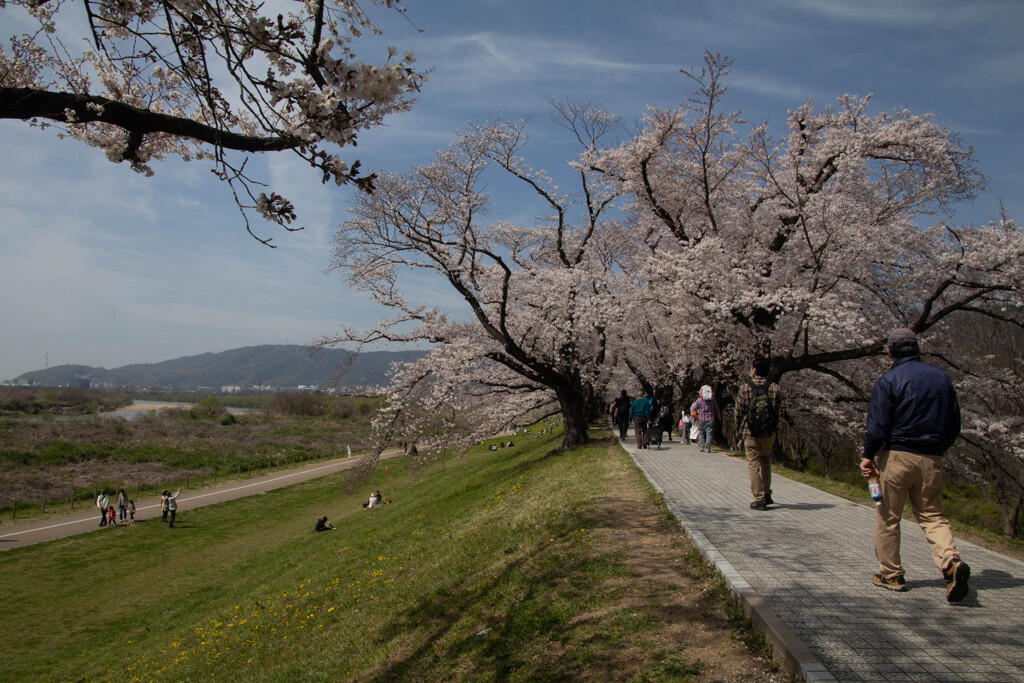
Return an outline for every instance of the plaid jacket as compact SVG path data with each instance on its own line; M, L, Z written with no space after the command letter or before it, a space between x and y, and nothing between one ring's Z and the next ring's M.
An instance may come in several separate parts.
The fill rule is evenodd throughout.
M749 383L745 382L739 388L734 409L734 416L740 440L752 438L746 419L747 408L753 395L753 391ZM772 383L767 386L768 399L778 416L781 406L780 390L777 384ZM759 386L765 386L767 382L766 378L751 375L750 381Z

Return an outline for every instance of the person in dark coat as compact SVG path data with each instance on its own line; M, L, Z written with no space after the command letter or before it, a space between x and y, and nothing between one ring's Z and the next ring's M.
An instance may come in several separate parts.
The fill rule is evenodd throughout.
M619 432L620 440L625 440L627 434L630 421L630 409L631 403L626 390L622 389L620 395L615 400L613 404L614 408L614 422Z
M962 561L942 505L943 455L954 443L961 430L961 413L955 389L945 372L922 361L915 332L901 327L890 334L886 351L894 365L875 383L869 403L861 469L866 480L878 476L882 497L876 507L875 551L880 571L873 576L873 584L890 590L903 591L907 589L900 554L902 511L908 498L916 519L924 532L936 564L945 578L947 602L958 602L967 596L970 567Z

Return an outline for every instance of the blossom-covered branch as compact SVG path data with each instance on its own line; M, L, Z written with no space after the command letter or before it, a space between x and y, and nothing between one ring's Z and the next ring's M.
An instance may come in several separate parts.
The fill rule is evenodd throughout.
M331 148L354 145L358 132L380 124L386 114L407 109L425 76L413 70L414 56L388 47L383 63L372 66L357 59L352 40L379 31L357 3L338 0L308 0L290 5L287 12L273 13L268 5L252 0L142 0L135 2L52 0L11 0L0 5L6 16L35 21L35 31L9 36L9 50L0 47L0 118L22 120L41 127L57 126L64 134L101 149L114 162L127 161L137 171L152 174L151 162L171 155L212 161L216 175L230 186L250 232L250 210L289 230L297 215L294 206L282 195L257 189L263 184L244 171L249 153L291 151L316 170L322 182L351 183L371 191L374 175L361 172L359 162L342 160ZM404 12L398 0L371 0L386 10ZM84 24L90 29L85 37L74 32Z

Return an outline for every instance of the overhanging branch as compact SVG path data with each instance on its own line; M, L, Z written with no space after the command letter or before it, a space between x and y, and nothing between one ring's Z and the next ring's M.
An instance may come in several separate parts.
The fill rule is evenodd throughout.
M302 140L291 136L274 136L268 137L250 136L228 131L190 119L152 111L100 96L48 91L31 88L0 87L0 119L26 119L43 118L67 124L103 123L115 126L137 136L153 133L164 133L208 143L226 149L247 152L279 151L299 147L303 144ZM74 120L68 121L68 111L73 112Z

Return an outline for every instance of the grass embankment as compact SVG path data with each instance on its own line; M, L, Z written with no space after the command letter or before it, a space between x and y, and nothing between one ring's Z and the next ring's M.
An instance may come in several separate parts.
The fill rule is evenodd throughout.
M5 680L207 680L213 677L251 681L388 680L769 680L765 666L738 643L721 612L719 587L658 497L619 446L610 440L552 457L544 455L561 440L557 432L496 453L479 449L463 459L434 464L417 477L407 476L409 463L393 459L355 494L340 494L336 476L225 504L181 512L174 531L155 520L0 553L0 623L4 624L0 647ZM360 504L375 487L395 503L366 511ZM326 514L337 530L314 534L314 520Z

